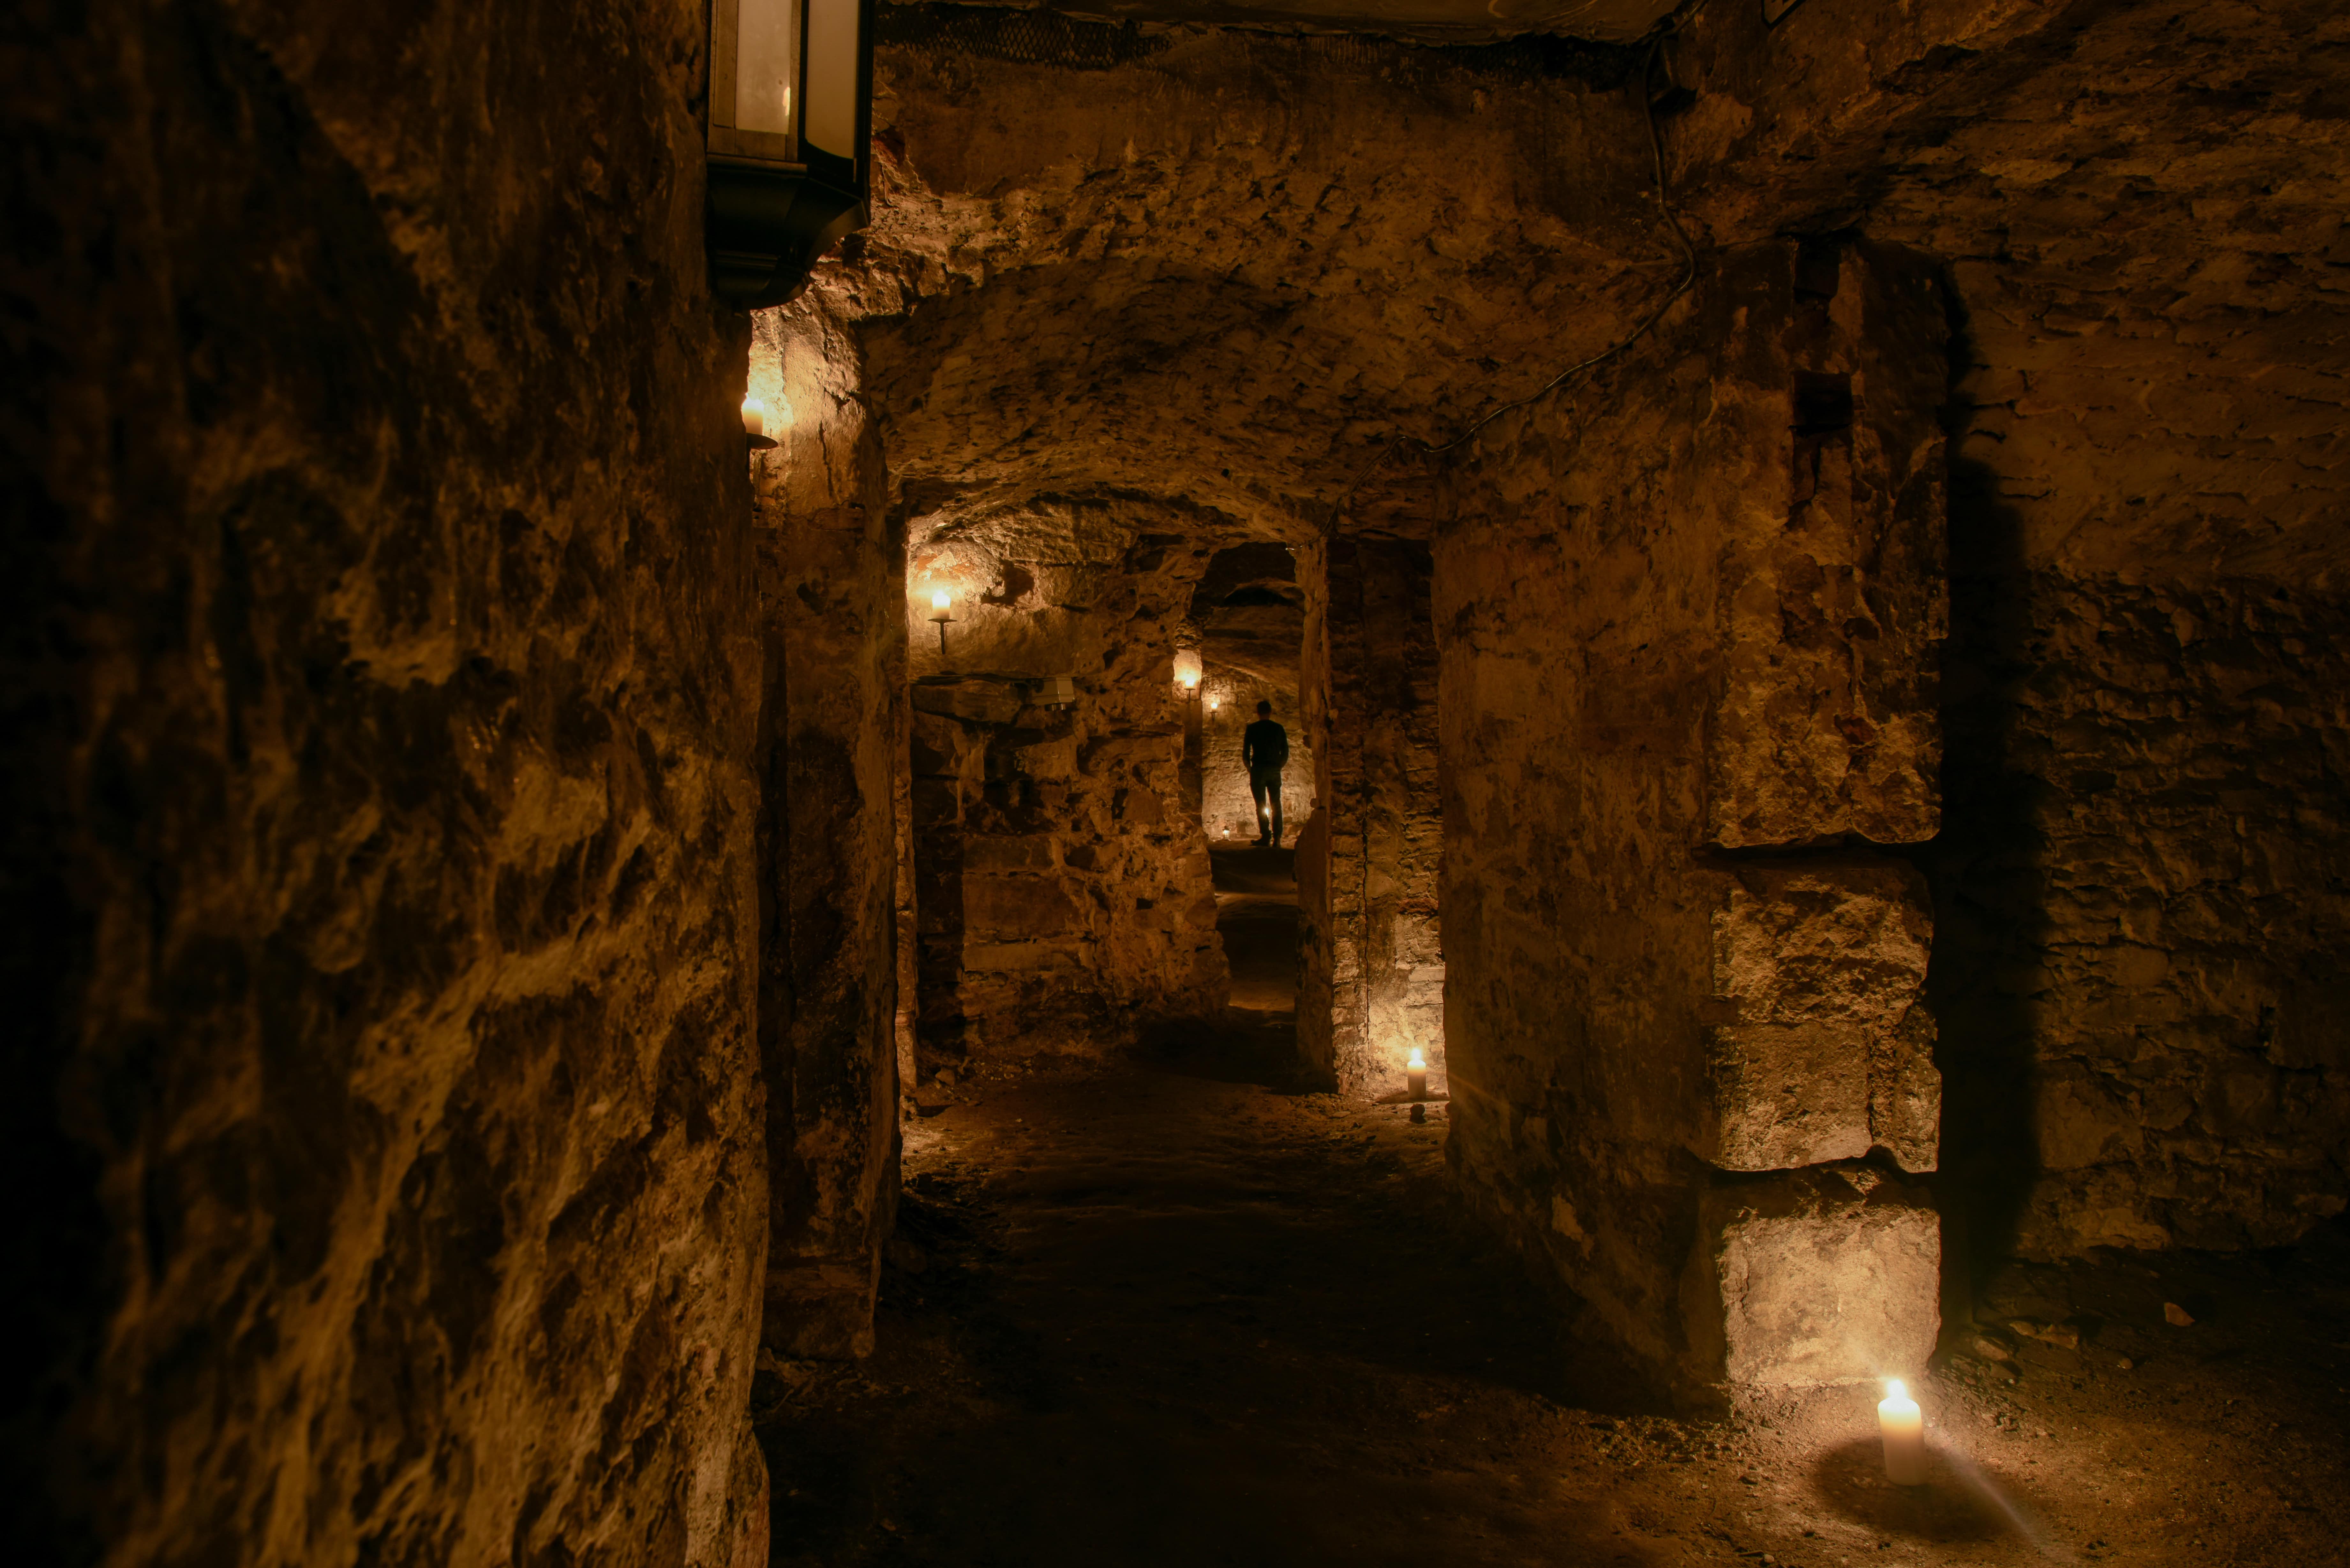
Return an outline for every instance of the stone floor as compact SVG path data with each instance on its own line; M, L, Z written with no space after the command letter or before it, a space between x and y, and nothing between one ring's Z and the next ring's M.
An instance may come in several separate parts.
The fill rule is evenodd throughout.
M1241 847L1211 850L1218 920L1232 972L1233 1008L1256 1016L1248 1021L1256 1025L1293 1025L1296 990L1297 896L1294 849Z
M757 1408L774 1470L778 1566L1285 1565L2043 1563L2338 1564L2350 1532L2345 1340L2350 1257L2175 1258L2007 1272L1989 1296L2002 1323L1920 1390L1945 1455L1930 1488L1905 1494L1879 1480L1868 1389L1762 1400L1717 1418L1677 1420L1569 1331L1518 1271L1451 1211L1441 1171L1442 1110L1414 1127L1402 1108L1284 1093L1251 1032L1184 1055L1076 1075L1004 1075L924 1092L937 1113L908 1124L906 1210L886 1278L876 1355L865 1364L766 1363Z

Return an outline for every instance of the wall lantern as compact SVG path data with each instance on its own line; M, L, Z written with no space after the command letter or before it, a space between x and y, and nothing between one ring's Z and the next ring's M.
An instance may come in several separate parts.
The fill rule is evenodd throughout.
M1196 695L1203 674L1202 661L1197 650L1178 649L1173 655L1172 666L1175 681L1184 689L1186 695Z
M707 123L707 230L713 289L723 299L744 310L783 304L799 293L822 252L868 220L872 0L712 0Z

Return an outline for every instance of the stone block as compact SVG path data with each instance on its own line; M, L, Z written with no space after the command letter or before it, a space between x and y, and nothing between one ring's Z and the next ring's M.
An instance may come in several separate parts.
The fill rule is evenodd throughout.
M974 872L1048 870L1059 865L1057 839L1052 835L1024 835L1014 836L972 836L962 844L962 864L967 870Z
M1918 1373L1935 1349L1939 1331L1940 1223L1923 1189L1864 1168L1803 1172L1715 1187L1700 1201L1700 1237L1683 1288L1696 1382L1745 1386L1841 1384Z
M1115 819L1127 827L1150 828L1163 824L1166 813L1164 803L1157 794L1148 790L1135 788L1118 791L1113 799L1112 813Z
M924 680L910 688L910 703L915 712L946 716L979 723L1003 725L1014 722L1023 705L1017 686L1010 682L984 678L971 678L953 680Z
M1821 1164L1886 1148L1908 1170L1933 1169L1938 1148L1939 1079L1932 1064L1933 1030L1921 997L1932 929L1929 897L1922 877L1905 862L1842 857L1786 866L1752 865L1714 877L1706 1061L1709 1101L1692 1150L1724 1169L1767 1170Z
M1064 779L1074 776L1077 771L1077 740L1069 737L1017 748L1003 753L1003 764L1014 774L1042 779Z
M911 773L918 777L959 776L966 772L972 753L978 747L978 737L959 720L933 713L915 712L910 721Z
M1058 941L973 942L962 950L962 968L972 973L995 973L1030 971L1078 971L1090 969L1091 943L1074 939Z
M910 810L913 822L917 827L929 828L959 824L962 818L964 794L960 783L954 779L916 778L910 787Z
M1783 507L1753 495L1726 518L1718 604L1721 695L1706 728L1707 831L1713 843L1735 846L1794 844L1856 830L1878 843L1924 842L1939 827L1939 649L1947 626L1944 556L1943 311L1928 257L1864 243L1846 251L1831 274L1835 293L1825 317L1794 310L1777 384L1747 380L1717 396L1743 414L1766 408L1772 418L1748 423L1759 477L1787 480ZM1790 278L1774 266L1768 281L1773 296Z
M962 887L965 930L976 938L1012 941L1082 935L1089 927L1085 908L1080 906L1071 888L1062 881L1040 877L973 874L967 871Z

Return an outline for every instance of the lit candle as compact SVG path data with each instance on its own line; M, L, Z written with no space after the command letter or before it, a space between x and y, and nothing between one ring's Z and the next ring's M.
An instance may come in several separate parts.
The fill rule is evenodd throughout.
M1207 708L1211 714L1220 708L1220 697L1211 696L1208 700Z
M1887 1379L1887 1397L1877 1405L1885 1468L1888 1480L1898 1486L1921 1485L1925 1480L1925 1455L1920 1408L1899 1379Z
M947 612L951 606L951 597L948 591L943 589L936 589L931 596L931 601L934 611L942 614Z
M1426 1099L1427 1077L1427 1067L1421 1048L1414 1047L1410 1051L1407 1067L1407 1085L1409 1096L1414 1102Z
M765 432L765 409L763 401L754 397L745 399L741 407L741 415L746 434L753 437L764 437Z

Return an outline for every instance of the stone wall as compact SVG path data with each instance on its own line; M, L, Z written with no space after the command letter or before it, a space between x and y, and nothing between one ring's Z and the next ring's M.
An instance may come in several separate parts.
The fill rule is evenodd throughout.
M1953 514L1956 574L1950 830L1929 864L1950 943L1936 975L1938 1004L1968 1050L1950 1063L1952 1159L1969 1194L1979 1251L2066 1255L2095 1246L2259 1246L2290 1241L2350 1199L2350 1036L2342 1021L2344 933L2350 929L2350 827L2341 808L2350 731L2344 703L2350 575L2332 406L2343 308L2312 288L2308 264L2262 261L2277 275L2246 302L2194 293L2187 279L2137 298L2085 294L2051 278L2046 262L2022 276L1964 262L1954 269L1968 311ZM2234 240L2268 256L2314 237L2270 232ZM2231 250L2207 235L2214 266L2227 268Z
M1934 1168L1938 1096L1922 992L1931 927L1923 877L1868 842L1919 842L1938 829L1934 674L1941 635L1943 305L1932 269L1905 252L1780 243L1717 255L1652 338L1565 397L1499 422L1453 477L1434 559L1445 776L1443 897L1454 1166L1471 1199L1638 1355L1683 1384L1835 1381L1921 1364L1936 1341L1938 1227L1928 1196L1907 1174Z
M862 1355L870 1349L880 1244L889 1230L898 1184L898 794L905 771L907 650L901 613L904 548L892 520L879 442L858 399L857 349L820 295L782 310L758 313L748 388L765 405L775 448L755 456L759 604L765 670L755 763L762 780L759 1044L769 1092L767 1137L773 1190L764 1337L778 1353L803 1357Z
M1168 1021L1214 1016L1223 1009L1230 982L1216 929L1206 842L1183 796L1184 701L1171 674L1176 633L1213 543L1146 529L1148 509L1077 505L996 516L979 528L917 529L907 577L906 615L913 643L912 755L920 1006L916 1035L925 1062L1101 1052ZM944 585L958 607L943 657L931 622L931 592ZM1037 682L1056 676L1074 682L1074 701L1049 707Z
M744 1427L768 1220L755 998L758 643L740 395L745 334L706 294L697 124L704 24L698 9L511 3L437 14L356 5L99 4L23 13L0 99L16 160L0 290L11 325L5 400L8 886L7 1177L26 1212L10 1229L9 1546L26 1562L760 1563L765 1478Z
M1668 128L1669 153L1690 219L1720 239L1845 224L1942 256L1965 330L1956 346L1947 829L1929 855L1939 929L1931 991L1944 1033L1946 1198L1960 1194L1977 1253L2074 1254L2092 1246L2255 1245L2287 1241L2349 1199L2350 1088L2333 1018L2345 919L2339 648L2350 618L2350 474L2338 455L2349 361L2342 278L2350 195L2335 174L2350 148L2350 16L2326 0L2148 0L2145 3L1809 0L1773 29L1751 6L1711 5L1695 14L1675 63L1694 100Z

